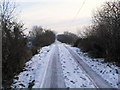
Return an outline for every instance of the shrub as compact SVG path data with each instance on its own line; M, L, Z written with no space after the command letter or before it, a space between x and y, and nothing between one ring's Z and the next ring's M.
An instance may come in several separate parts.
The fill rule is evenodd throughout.
M102 9L97 10L94 15L93 18L93 25L89 27L88 27L86 31L88 31L86 35L86 38L82 38L82 40L80 40L80 47L82 47L84 51L88 52L94 56L95 55L97 57L104 57L107 61L112 62L116 62L117 65L120 65L120 1L118 0L117 0L113 2L107 2L100 8Z
M64 34L58 34L57 36L57 40L63 43L74 45L75 42L78 38L78 36L72 33L68 32L64 32Z

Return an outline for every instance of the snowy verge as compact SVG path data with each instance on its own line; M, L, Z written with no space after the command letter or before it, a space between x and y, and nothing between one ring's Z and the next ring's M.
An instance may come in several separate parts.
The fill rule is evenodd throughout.
M22 72L17 76L15 76L15 79L13 81L12 88L31 88L29 87L39 88L42 81L42 78L45 71L45 67L47 67L47 63L48 64L51 53L54 46L55 45L51 45L49 46L43 47L38 54L34 55L30 61L26 62L25 66L23 70L23 72Z
M119 77L120 71L119 73L120 69L120 68L115 65L114 65L110 63L104 63L104 59L95 59L88 57L89 56L85 53L81 52L81 50L79 48L71 47L67 45L69 47L75 52L79 54L80 58L87 64L98 74L105 80L109 82L113 87L118 88L120 85L120 75Z

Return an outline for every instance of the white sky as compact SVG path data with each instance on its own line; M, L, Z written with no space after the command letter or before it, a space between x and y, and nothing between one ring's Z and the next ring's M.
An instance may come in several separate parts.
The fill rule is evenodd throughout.
M65 31L69 31L75 33L82 28L82 27L87 26L91 24L91 18L93 14L94 9L95 10L103 4L103 2L108 1L113 1L111 0L86 0L85 4L84 5L81 10L77 16L76 15L78 12L84 0L17 0L17 3L21 11L20 16L20 18L25 25L25 27L27 27L29 31L33 25L39 25L43 27L44 28L48 28L53 30L59 33L61 33Z

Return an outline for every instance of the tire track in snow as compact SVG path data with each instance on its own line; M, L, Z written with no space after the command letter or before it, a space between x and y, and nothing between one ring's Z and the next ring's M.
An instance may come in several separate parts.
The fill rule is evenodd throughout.
M52 67L50 67L52 63L51 61L51 57L53 53L55 45L54 47L53 45L51 52L50 51L49 62L48 60L47 65L44 72L43 77L43 78L39 87L42 88L50 88L50 75L47 75L52 73L48 72L51 70L48 70Z
M48 64L47 65L44 75L40 88L65 88L64 80L62 76L61 68L60 63L58 59L58 55L59 57L58 53L58 49L56 45L54 45L54 48L51 53Z
M52 61L52 66L51 70L52 68L51 82L51 87L54 88L65 88L65 83L63 78L62 69L59 59L59 51L58 53L59 50L57 44L55 47L55 50Z
M64 78L66 86L66 88L95 88L95 86L89 79L84 72L74 60L74 59L67 49L61 44L57 45L59 46L60 60L62 66Z
M114 88L112 86L99 75L90 68L87 64L83 62L81 58L73 51L68 47L66 45L65 47L73 57L76 62L78 63L80 68L84 71L85 71L85 72L88 77L94 84L97 88Z

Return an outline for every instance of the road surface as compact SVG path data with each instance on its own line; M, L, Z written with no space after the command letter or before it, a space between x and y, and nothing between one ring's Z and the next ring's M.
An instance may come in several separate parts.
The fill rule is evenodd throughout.
M53 47L55 48L53 52L54 52L50 57L49 63L47 68L46 71L45 75L43 76L46 76L42 78L44 78L40 87L43 88L66 88L64 77L62 69L62 65L59 58L60 58L59 54L61 53L59 49L60 43L59 45L57 44ZM86 74L87 78L91 81L95 88L112 88L112 86L99 75L95 72L84 62L82 60L78 55L78 54L73 51L68 47L64 45L61 47L65 47L63 48L65 49L70 53L74 60L74 62L76 62L79 66L80 69Z
M65 88L65 85L62 73L62 70L61 65L59 59L59 54L57 45L53 48L56 48L53 50L55 50L51 57L50 58L49 62L48 67L46 70L47 73L46 74L44 78L43 83L42 83L40 88Z
M112 81L105 80L107 78L104 78L102 73L99 74L99 73L92 69L92 66L91 68L88 62L87 64L85 58L83 58L82 55L78 55L74 49L68 45L59 42L55 42L54 44L42 48L39 53L32 57L32 59L26 63L25 70L18 75L18 79L15 79L14 81L13 88L80 88L84 90L86 88L91 88L91 90L94 88L97 90L102 88L104 90L104 88L108 88L108 90L111 88L113 90L117 90L113 88L113 83L117 84L119 81L117 83L117 75L119 74L115 74L115 69L108 69L110 68L103 65L104 66L98 66L106 69L103 70L104 71L106 70L105 77L107 77ZM97 64L89 59L90 63L94 64L92 65L97 65ZM110 71L108 74L108 70ZM98 67L97 70L99 70ZM111 73L112 71L113 73ZM112 85L111 83L112 82Z

